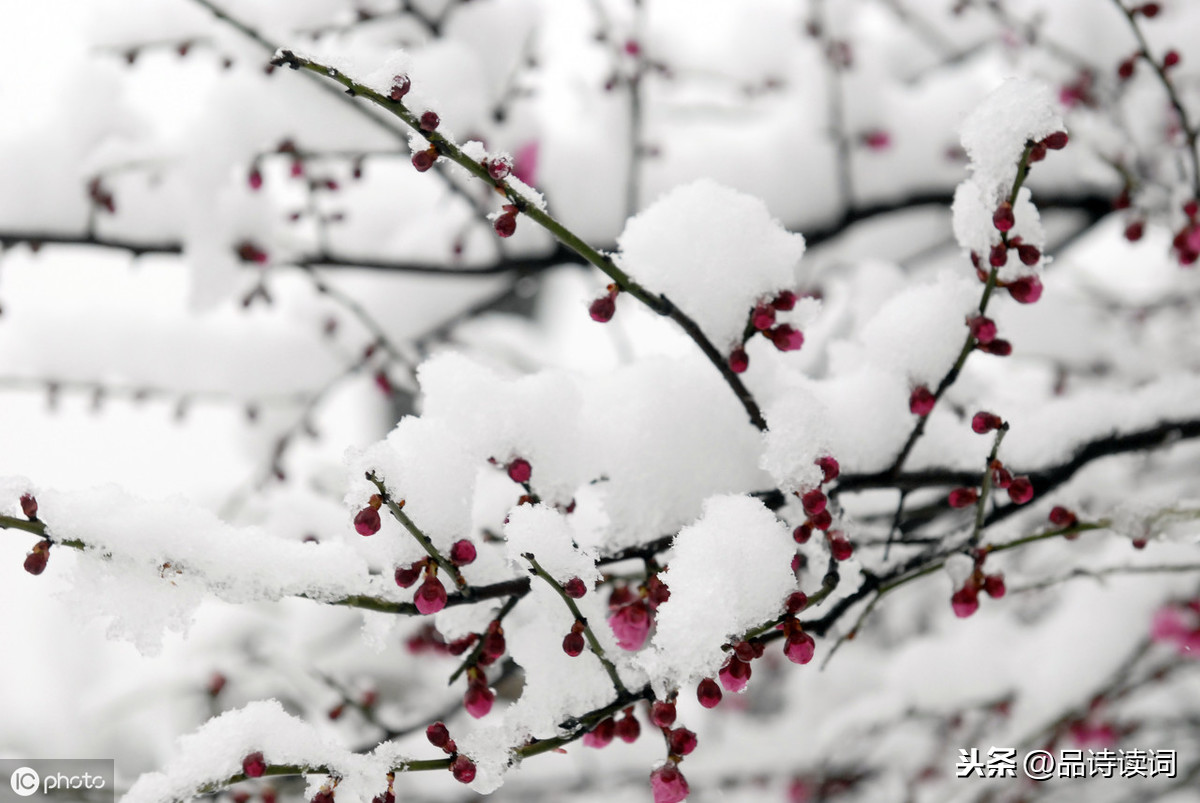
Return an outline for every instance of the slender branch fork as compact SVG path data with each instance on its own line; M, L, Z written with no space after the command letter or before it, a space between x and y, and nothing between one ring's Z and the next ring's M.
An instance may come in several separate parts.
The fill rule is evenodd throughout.
M1197 143L1200 138L1200 127L1192 121L1162 60L1154 58L1137 18L1137 13L1121 0L1112 0L1128 22L1140 48L1137 55L1141 57L1150 65L1165 91L1169 101L1179 118L1179 123L1185 137L1191 165L1193 197L1200 198L1200 150Z
M623 290L653 311L675 321L715 367L739 400L752 424L761 431L767 430L766 422L756 401L726 360L694 321L665 296L653 293L624 272L611 258L593 247L536 204L530 202L509 180L493 180L485 166L465 155L457 145L435 131L424 131L417 116L401 102L395 101L349 77L337 69L298 55L288 50L281 50L272 63L324 76L344 86L349 94L367 99L392 113L416 132L420 133L438 153L462 167L479 180L493 187L519 211L544 228L561 243L607 275Z

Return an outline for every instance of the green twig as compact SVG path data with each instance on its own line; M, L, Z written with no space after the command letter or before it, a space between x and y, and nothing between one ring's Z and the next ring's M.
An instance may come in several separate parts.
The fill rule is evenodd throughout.
M567 595L561 584L542 568L532 553L525 553L521 556L531 563L531 573L546 581L558 594L567 606L577 622L583 623L583 633L592 651L600 661L611 680L619 698L629 694L612 662L608 659L602 647L599 643L586 619L579 609L574 599Z
M372 471L366 474L366 478L376 486L380 497L387 506L392 516L403 525L425 550L438 566L444 570L453 580L460 593L467 597L471 596L468 585L457 567L437 550L430 539L412 520L408 515L403 512L402 505L396 502L389 493L383 481Z
M353 96L360 96L387 110L424 137L439 155L453 161L477 179L496 189L509 203L609 277L624 291L655 312L675 321L701 349L736 395L754 426L765 432L766 423L756 402L739 377L696 323L665 296L653 293L628 275L608 256L587 244L584 240L522 194L509 180L494 180L484 165L466 156L457 145L436 131L426 131L421 128L419 117L403 104L354 80L337 69L297 55L290 50L280 50L272 63L317 74L341 84Z

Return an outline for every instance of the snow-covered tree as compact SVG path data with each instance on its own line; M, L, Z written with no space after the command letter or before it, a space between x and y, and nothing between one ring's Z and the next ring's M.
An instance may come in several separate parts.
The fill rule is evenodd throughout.
M1200 480L1200 282L1200 5L1119 0L52 0L0 9L0 41L9 55L0 150L0 576L3 586L0 756L116 757L122 797L131 803L188 799L362 801L466 799L479 793L512 800L1197 800Z

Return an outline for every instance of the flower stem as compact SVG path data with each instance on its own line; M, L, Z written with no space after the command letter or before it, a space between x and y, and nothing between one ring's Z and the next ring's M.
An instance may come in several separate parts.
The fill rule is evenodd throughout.
M587 621L572 598L568 596L562 586L548 573L541 566L532 553L525 553L521 555L531 564L531 573L546 581L558 594L567 606L577 622L583 622L583 633L592 651L600 661L613 684L619 698L629 694L612 662L608 658Z
M494 180L484 165L466 156L457 145L436 131L426 131L421 128L419 118L402 103L394 100L354 80L337 69L297 55L289 50L279 50L272 64L313 72L343 85L349 94L365 98L390 112L423 136L438 153L462 167L476 178L493 187L521 212L545 229L561 243L574 251L613 280L621 289L656 313L670 318L677 323L717 369L740 401L752 424L761 431L766 431L766 422L756 401L716 348L696 323L665 296L653 293L624 272L610 257L589 245L580 237L540 207L530 202L509 180Z
M385 484L374 472L368 472L365 477L376 486L380 497L387 506L392 516L406 528L441 569L447 573L453 580L460 593L466 596L470 597L470 589L458 568L435 548L431 540L402 509L402 504L396 502L389 493Z

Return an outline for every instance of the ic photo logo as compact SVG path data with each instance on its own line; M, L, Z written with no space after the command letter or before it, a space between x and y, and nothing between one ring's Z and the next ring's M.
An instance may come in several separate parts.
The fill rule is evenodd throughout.
M10 785L13 791L19 796L26 797L34 794L38 792L40 784L40 777L36 771L27 767L20 767L13 772L10 778Z

